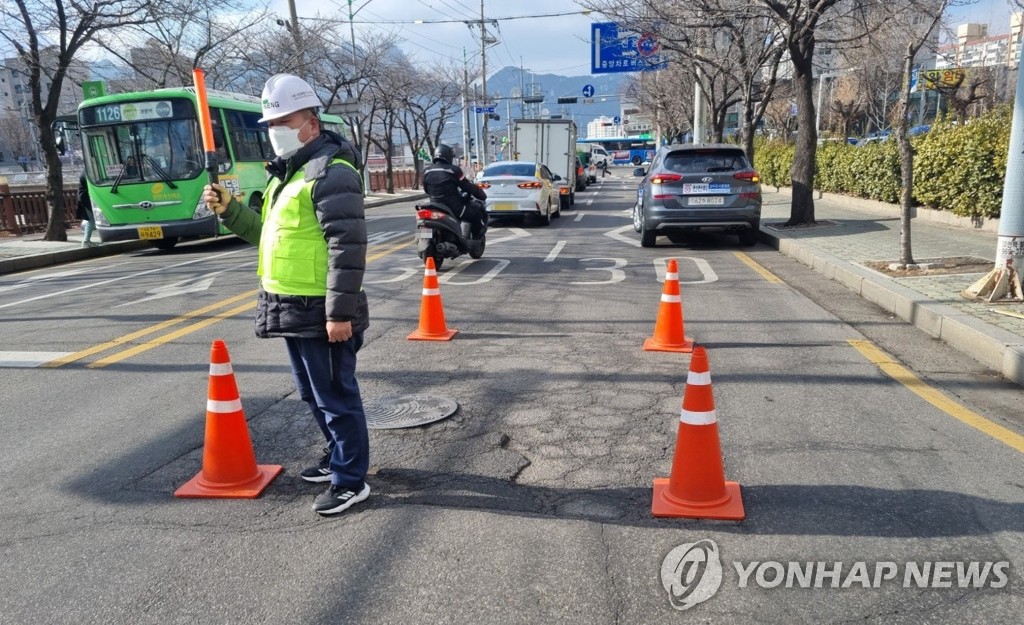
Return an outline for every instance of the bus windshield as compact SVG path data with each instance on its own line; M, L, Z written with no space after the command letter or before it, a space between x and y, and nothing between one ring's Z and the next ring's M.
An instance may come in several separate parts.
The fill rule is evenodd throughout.
M153 182L194 178L202 172L202 158L195 131L195 122L189 119L172 120L152 120L84 128L84 139L93 158L87 159L87 168L91 181L98 186L114 185L115 179L122 183Z

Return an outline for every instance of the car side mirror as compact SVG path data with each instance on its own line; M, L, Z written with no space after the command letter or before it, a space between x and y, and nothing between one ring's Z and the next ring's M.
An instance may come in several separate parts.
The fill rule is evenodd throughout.
M556 174L555 173L552 177L552 181L558 181L562 180L561 176Z
M642 167L636 167L638 168L634 169L633 175L637 177L642 177L646 175L646 170Z

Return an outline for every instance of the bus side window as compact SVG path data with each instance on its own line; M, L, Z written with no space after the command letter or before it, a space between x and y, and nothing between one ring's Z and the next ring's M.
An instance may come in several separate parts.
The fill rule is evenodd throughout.
M258 122L259 114L239 111L229 111L227 114L229 133L237 161L257 161L264 162L273 158L273 154L265 125Z
M231 160L228 153L221 113L221 109L217 109L210 107L209 111L212 127L214 143L218 162L218 169L220 173L224 173L231 169Z

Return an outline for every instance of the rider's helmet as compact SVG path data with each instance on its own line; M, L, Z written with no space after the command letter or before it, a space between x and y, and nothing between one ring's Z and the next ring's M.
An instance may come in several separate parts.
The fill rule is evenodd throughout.
M433 160L436 161L440 160L450 164L454 161L454 150L449 146L445 144L439 144L434 152Z

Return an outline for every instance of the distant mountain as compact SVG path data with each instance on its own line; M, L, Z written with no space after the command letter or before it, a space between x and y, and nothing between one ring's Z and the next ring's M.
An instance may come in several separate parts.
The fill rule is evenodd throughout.
M575 120L579 128L585 129L587 123L600 116L614 117L620 113L619 91L624 82L625 74L610 74L571 76L564 76L553 74L536 74L522 71L519 67L507 66L487 78L488 96L499 94L503 97L531 94L531 84L536 83L538 92L544 96L544 101L537 106L540 110L547 109L550 114L562 114ZM594 104L584 104L583 88L590 84L594 89ZM521 102L517 98L510 101L513 119L523 115ZM578 97L577 104L557 104L558 97ZM508 109L504 100L495 103L499 114L504 118ZM601 97L609 98L602 102Z

